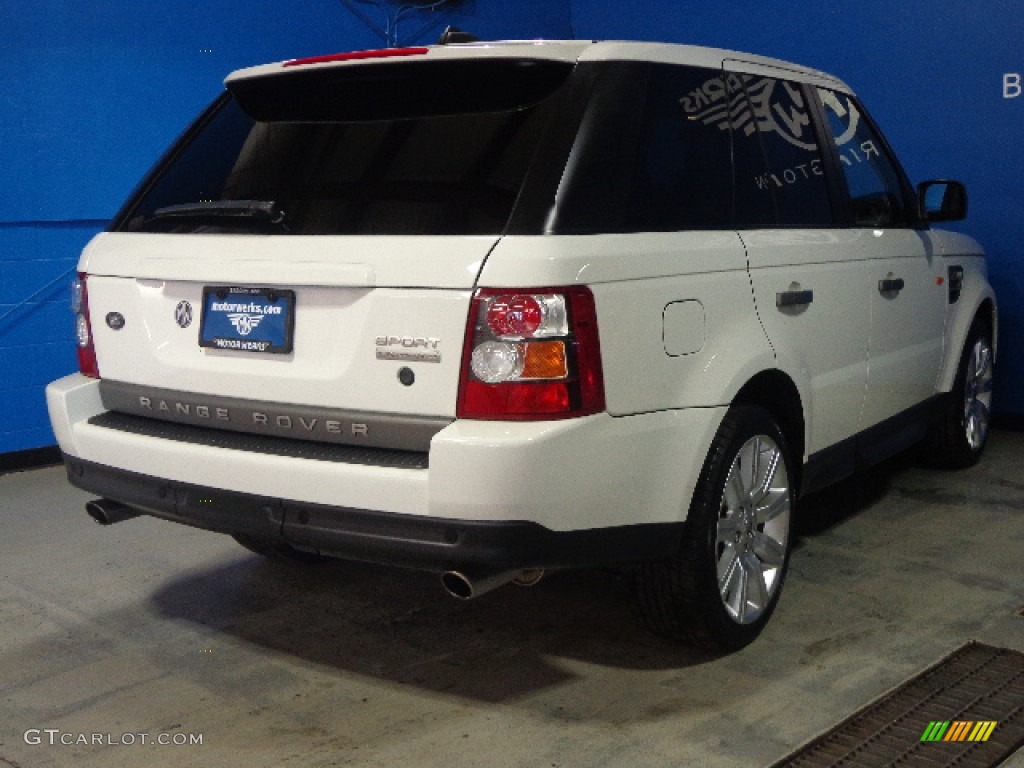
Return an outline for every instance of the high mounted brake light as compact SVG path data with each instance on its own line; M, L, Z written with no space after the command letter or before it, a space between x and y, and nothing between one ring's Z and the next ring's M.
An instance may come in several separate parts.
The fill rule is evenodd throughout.
M429 49L425 47L410 47L406 48L382 49L332 54L296 59L284 62L282 67L291 67L325 63L329 63L373 59L414 56L427 54Z
M605 409L603 381L594 296L586 287L547 289L479 289L470 307L457 411L459 418L515 420L561 419L597 413Z

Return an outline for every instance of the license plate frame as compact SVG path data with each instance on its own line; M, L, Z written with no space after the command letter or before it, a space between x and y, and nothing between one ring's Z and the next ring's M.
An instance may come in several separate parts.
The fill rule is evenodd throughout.
M199 347L235 352L275 354L288 354L292 352L295 320L295 291L288 289L236 286L205 286L203 290L199 340Z

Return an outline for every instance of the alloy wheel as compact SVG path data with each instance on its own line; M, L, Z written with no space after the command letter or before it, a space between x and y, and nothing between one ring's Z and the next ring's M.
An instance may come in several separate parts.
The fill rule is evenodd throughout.
M979 451L985 443L988 433L991 410L993 369L991 348L986 338L982 336L977 339L972 348L966 373L964 393L964 425L967 441L972 451Z
M772 438L766 435L755 435L748 440L735 455L725 481L717 526L716 552L719 593L729 616L739 624L750 624L756 621L768 606L781 583L788 545L791 498L787 468L780 448Z

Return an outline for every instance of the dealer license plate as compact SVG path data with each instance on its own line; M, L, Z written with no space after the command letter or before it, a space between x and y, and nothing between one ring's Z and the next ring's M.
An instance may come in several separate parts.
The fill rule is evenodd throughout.
M292 352L295 298L294 291L268 288L228 287L209 286L204 288L199 340L199 346L225 350L285 354Z

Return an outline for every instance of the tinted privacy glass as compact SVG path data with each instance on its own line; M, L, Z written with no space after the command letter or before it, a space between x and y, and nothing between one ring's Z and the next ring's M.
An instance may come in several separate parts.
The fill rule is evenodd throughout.
M587 233L783 227L831 227L833 216L823 164L803 87L776 79L709 69L642 63L615 63L602 65L546 229L555 233Z
M116 227L129 231L182 232L262 232L305 234L498 234L504 229L551 110L545 106L567 77L572 67L554 62L501 61L438 68L424 65L351 67L340 75L334 70L249 81L233 86L239 93L226 97L199 131L180 149L121 217Z
M739 227L771 226L790 227L830 227L834 223L822 158L807 99L801 85L769 77L732 74L729 78L730 92L734 98L734 131L737 154L737 193L744 203L739 212ZM757 153L764 152L764 171Z
M697 119L708 102L726 89L718 71L685 67L639 63L605 64L596 80L594 90L547 228L554 233L665 231L732 227L733 209L729 123Z
M856 101L847 95L823 89L818 90L827 117L829 129L836 146L849 199L850 215L854 226L887 226L907 223L909 219L900 173L888 155L884 142L868 121Z

